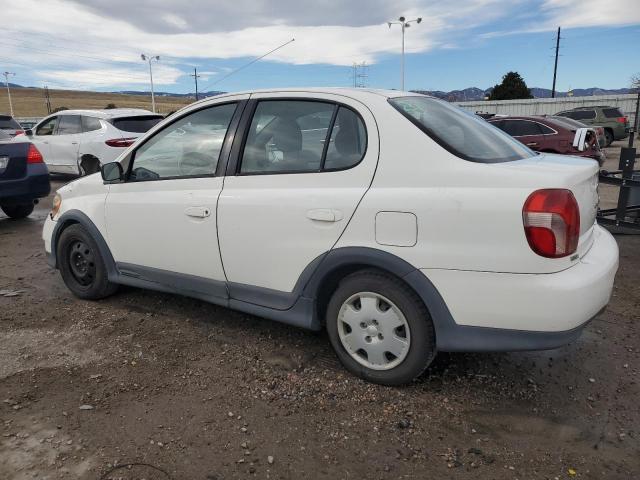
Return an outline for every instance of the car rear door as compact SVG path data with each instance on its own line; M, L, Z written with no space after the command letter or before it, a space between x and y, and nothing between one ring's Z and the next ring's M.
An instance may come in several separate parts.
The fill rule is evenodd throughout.
M57 128L50 140L50 154L52 161L56 166L58 172L74 174L79 174L78 163L78 154L82 131L81 115L60 115Z
M143 140L122 162L128 173L126 181L110 184L106 202L105 214L108 244L121 274L176 289L213 297L227 298L224 275L218 247L216 205L222 187L223 171L220 159L228 155L233 136L247 95L238 95L212 105L200 106L175 117L173 121Z
M540 150L543 146L544 142L544 138L538 123L533 121L521 119L504 119L501 128L507 133L508 133L533 150Z
M243 141L234 144L218 206L219 237L221 253L231 298L279 309L289 308L295 299L290 294L304 269L336 244L372 180L378 159L378 133L375 121L369 110L357 101L340 95L299 93L286 94L268 93L253 95L242 121Z

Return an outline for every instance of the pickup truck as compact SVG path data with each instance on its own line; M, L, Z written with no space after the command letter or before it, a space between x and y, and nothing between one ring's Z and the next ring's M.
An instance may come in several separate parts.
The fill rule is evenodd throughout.
M33 144L25 142L0 141L0 208L9 218L24 218L31 214L39 198L46 197L50 191L49 172L41 154Z

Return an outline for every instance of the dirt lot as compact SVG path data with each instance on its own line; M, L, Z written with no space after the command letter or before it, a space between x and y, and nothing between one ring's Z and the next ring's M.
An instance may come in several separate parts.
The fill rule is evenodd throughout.
M94 92L49 89L52 110L63 106L69 109L101 109L112 103L121 108L136 108L151 109L151 101L149 96ZM39 88L12 88L11 95L15 117L43 117L47 115L44 90ZM182 97L155 96L156 106L159 113L165 114L178 109L194 100ZM9 113L9 106L6 90L0 88L0 113Z
M640 237L620 236L621 264L609 309L591 323L577 343L551 352L500 354L441 354L422 378L406 388L386 388L367 384L346 374L334 356L325 337L186 298L128 288L101 302L80 301L71 295L56 272L46 266L40 233L51 199L47 199L27 221L0 220L0 298L0 479L200 479L261 478L284 479L320 478L335 479L459 478L464 479L631 479L640 477L640 344L638 324L640 303ZM129 468L109 470L120 464L140 464ZM57 189L64 181L57 178L52 186ZM21 292L11 297L5 290Z

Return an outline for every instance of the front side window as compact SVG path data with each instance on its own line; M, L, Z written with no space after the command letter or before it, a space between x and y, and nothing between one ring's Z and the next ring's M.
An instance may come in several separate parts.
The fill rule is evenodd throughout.
M140 181L211 175L215 174L220 154L228 128L236 109L236 103L215 106L200 110L183 117L157 133L148 140L135 151L132 168L129 177L129 181Z
M389 103L421 130L444 148L457 156L466 160L483 163L494 163L510 161L533 157L535 153L516 140L504 133L476 115L434 98L422 96L408 96L389 99Z
M57 117L52 117L41 124L37 127L36 131L36 135L41 136L48 135L52 135L55 129L56 124L57 120Z
M81 117L78 115L64 115L60 117L57 131L57 135L66 135L73 134L82 133L82 128Z

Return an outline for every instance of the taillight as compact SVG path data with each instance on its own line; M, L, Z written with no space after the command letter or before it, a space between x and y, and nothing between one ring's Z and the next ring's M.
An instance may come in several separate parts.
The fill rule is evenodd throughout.
M29 146L27 154L27 162L28 164L32 164L43 163L43 158L41 154L37 148L33 144L29 144Z
M17 136L22 135L24 134L24 130L16 130L14 135Z
M580 225L579 207L575 198L570 190L562 189L544 189L533 192L527 199L523 208L523 221L526 238L532 250L539 255L549 258L559 258L573 254L577 249L579 239Z
M627 122L627 117L617 117L616 120L619 124L620 123L626 124Z
M105 141L106 145L113 147L127 147L131 145L135 142L136 138L121 138L117 139L113 139L107 140Z

